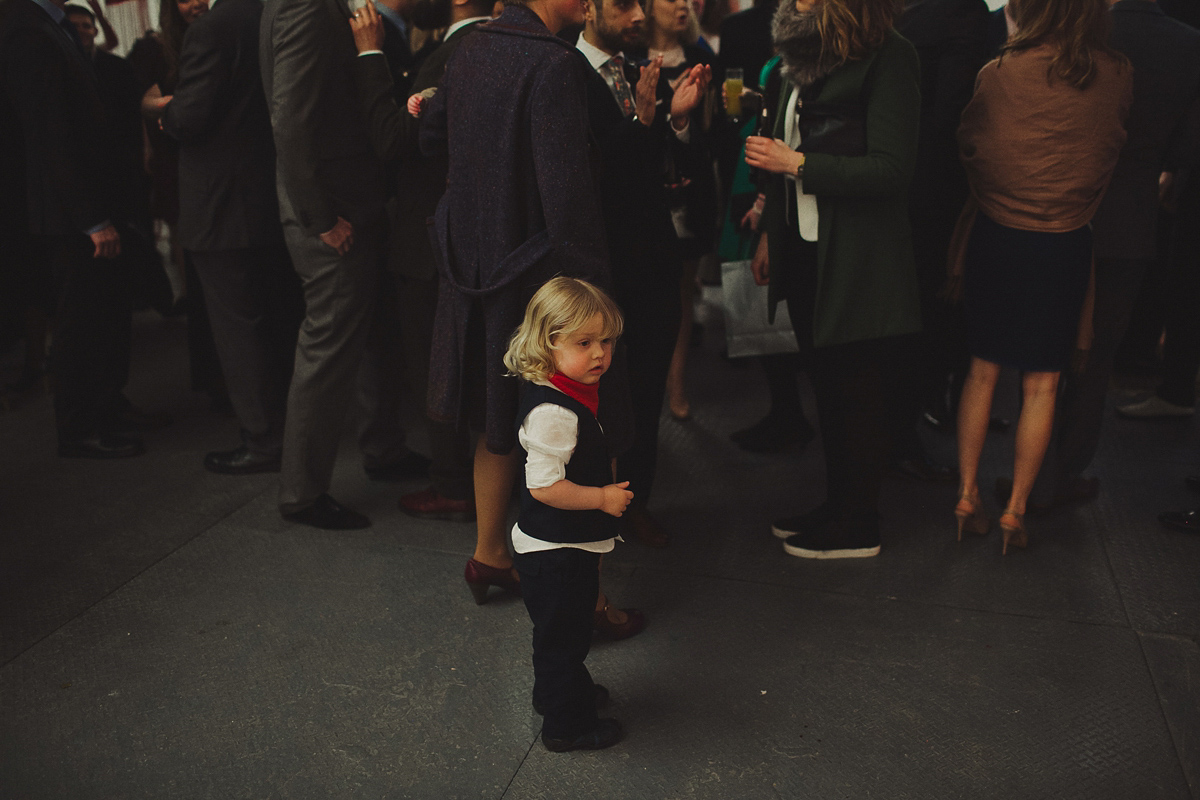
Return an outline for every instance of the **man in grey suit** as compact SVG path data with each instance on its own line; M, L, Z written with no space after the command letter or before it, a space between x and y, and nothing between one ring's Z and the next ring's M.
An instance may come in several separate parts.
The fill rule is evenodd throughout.
M1194 162L1200 130L1200 33L1166 16L1153 0L1122 0L1113 4L1111 45L1130 59L1133 67L1133 102L1126 125L1128 136L1120 154L1107 192L1093 220L1095 265L1094 340L1083 365L1063 381L1054 435L1030 499L1029 511L1039 511L1094 497L1099 489L1097 479L1082 475L1094 456L1099 442L1107 390L1117 348L1122 340L1143 277L1156 252L1160 176ZM997 484L997 494L1007 495L1009 486L1003 478Z
M386 234L384 171L368 139L351 72L357 53L348 21L351 15L344 0L267 0L260 30L260 61L277 153L277 190L286 243L303 285L307 310L298 341L284 434L279 508L286 519L327 529L354 529L370 526L370 519L337 503L328 494L342 423L353 394L356 375L365 346Z

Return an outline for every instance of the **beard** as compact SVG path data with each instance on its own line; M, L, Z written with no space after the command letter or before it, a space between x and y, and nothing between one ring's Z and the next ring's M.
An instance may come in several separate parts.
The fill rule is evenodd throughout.
M451 4L448 0L417 0L411 12L411 21L414 26L423 30L434 30L450 26Z
M803 90L830 73L842 63L834 54L825 54L818 26L817 12L802 12L797 10L794 3L782 0L779 4L773 17L771 30L773 42L782 57L781 73Z
M618 52L624 51L634 47L641 41L641 26L632 26L623 29L618 27L609 26L599 20L596 29L596 34L606 49Z

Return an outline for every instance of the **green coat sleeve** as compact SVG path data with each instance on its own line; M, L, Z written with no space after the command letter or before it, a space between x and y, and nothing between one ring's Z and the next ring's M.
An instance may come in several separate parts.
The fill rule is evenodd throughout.
M806 157L802 181L806 192L825 197L853 197L860 198L901 195L907 191L915 169L920 110L920 69L918 57L912 44L894 34L879 52L867 81L866 120L867 153L863 156L836 156L815 153Z

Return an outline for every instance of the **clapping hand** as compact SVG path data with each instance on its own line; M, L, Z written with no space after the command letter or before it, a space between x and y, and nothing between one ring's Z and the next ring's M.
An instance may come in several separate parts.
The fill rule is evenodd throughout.
M682 75L676 84L671 105L671 114L672 120L680 119L685 120L699 104L707 92L712 76L711 67L704 65L696 65Z
M648 127L652 125L656 113L657 97L657 87L661 70L662 56L658 55L652 58L646 66L642 67L635 93L635 110L639 121Z

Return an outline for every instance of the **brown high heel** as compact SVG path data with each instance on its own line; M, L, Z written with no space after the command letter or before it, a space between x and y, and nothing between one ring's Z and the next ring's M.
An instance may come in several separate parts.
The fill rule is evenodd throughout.
M496 586L519 597L522 593L519 580L513 576L513 568L495 568L471 558L467 563L464 572L464 577L477 605L481 605L487 602L489 587Z
M973 535L983 536L988 533L990 526L990 521L983 509L981 499L976 491L973 496L966 494L961 495L954 511L957 521L957 541L962 541L964 531Z
M999 524L1003 534L1002 547L1002 555L1006 555L1009 545L1023 549L1027 547L1028 537L1023 518L1024 514L1019 514L1007 508L1001 516ZM1010 522L1006 524L1007 519L1015 520L1015 525Z
M603 608L594 611L593 626L595 632L604 638L611 640L620 640L629 638L638 634L644 629L646 622L645 615L639 610L635 608L619 609L625 612L627 618L624 623L616 623L609 618L608 613L610 606L606 597Z

